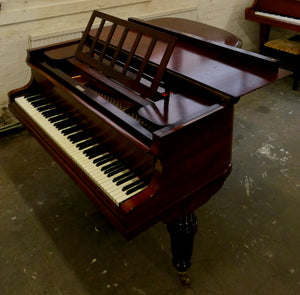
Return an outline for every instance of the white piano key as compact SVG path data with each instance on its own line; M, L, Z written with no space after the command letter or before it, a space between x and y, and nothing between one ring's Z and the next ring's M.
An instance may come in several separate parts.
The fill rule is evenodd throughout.
M80 143L89 140L90 138L83 140L79 142L73 143L67 138L70 134L66 136L62 133L62 130L58 130L54 125L55 124L48 121L49 118L45 118L25 97L17 97L15 100L18 105L28 114L53 141L57 143L60 147L84 172L116 205L120 206L120 203L142 191L147 185L128 195L123 190L124 187L140 179L135 177L119 185L112 181L116 177L124 174L130 171L128 168L124 168L124 170L112 176L109 177L100 169L119 160L115 159L110 160L105 163L98 166L92 162L96 159L109 154L109 152L104 152L100 155L90 159L82 152L94 146L98 145L98 143L80 150L75 146ZM78 133L77 132L71 133L73 134Z
M281 21L292 24L299 25L300 25L300 19L288 17L289 16L285 16L274 14L258 11L256 11L255 14L256 15L269 18L272 19Z

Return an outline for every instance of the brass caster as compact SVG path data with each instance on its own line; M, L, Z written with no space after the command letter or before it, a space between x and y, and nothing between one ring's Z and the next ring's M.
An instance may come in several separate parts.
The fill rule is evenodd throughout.
M191 282L190 278L186 272L178 272L178 275L182 284L182 285L186 286L190 286L191 284Z

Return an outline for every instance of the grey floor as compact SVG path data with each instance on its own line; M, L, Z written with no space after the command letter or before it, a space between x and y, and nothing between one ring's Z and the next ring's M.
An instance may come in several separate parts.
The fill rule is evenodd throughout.
M62 170L26 131L0 138L0 295L46 294L51 295L135 294L140 295L186 294L241 295L255 294L262 295L300 294L300 150L300 91L291 91L292 79L288 77L242 98L236 107L233 149L233 170L222 189L207 203L196 211L199 227L194 246L193 265L189 272L192 283L190 287L182 287L176 273L171 265L169 238L164 224L159 223L130 241L126 241L102 216Z

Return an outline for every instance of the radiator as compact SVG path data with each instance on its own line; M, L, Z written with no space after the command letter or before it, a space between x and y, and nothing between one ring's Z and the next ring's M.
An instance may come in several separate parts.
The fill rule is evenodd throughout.
M77 28L63 30L45 34L29 35L28 42L28 48L34 48L51 44L57 43L74 39L81 38L83 32L85 27ZM197 9L193 7L193 8L182 10L174 10L168 13L160 13L160 12L148 15L138 17L142 19L148 20L159 17L175 17L188 19L193 20L197 20Z
M74 28L76 29L72 29L50 33L37 35L29 35L28 42L28 48L34 48L51 44L57 43L74 39L82 37L82 33L85 28Z

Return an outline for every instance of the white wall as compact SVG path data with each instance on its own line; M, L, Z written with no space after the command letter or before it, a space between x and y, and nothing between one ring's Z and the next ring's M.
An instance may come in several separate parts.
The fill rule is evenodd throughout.
M244 19L244 14L245 8L251 6L254 0L232 0L228 1L220 0L198 0L198 4L199 8L198 13L198 21L205 23L221 28L230 32L234 34L240 38L243 42L243 48L255 50L256 48L255 44L256 38L258 34L258 25Z
M1 5L0 18L0 63L1 67L0 76L0 119L1 117L1 110L7 106L7 91L23 86L29 80L30 70L25 61L27 55L26 50L29 46L28 40L36 40L41 36L47 35L52 36L58 33L80 30L85 27L92 10L96 9L125 19L131 16L142 18L150 18L168 15L187 17L230 31L241 38L246 49L257 50L258 24L244 20L244 9L252 4L253 0L140 0L4 0L0 1Z

